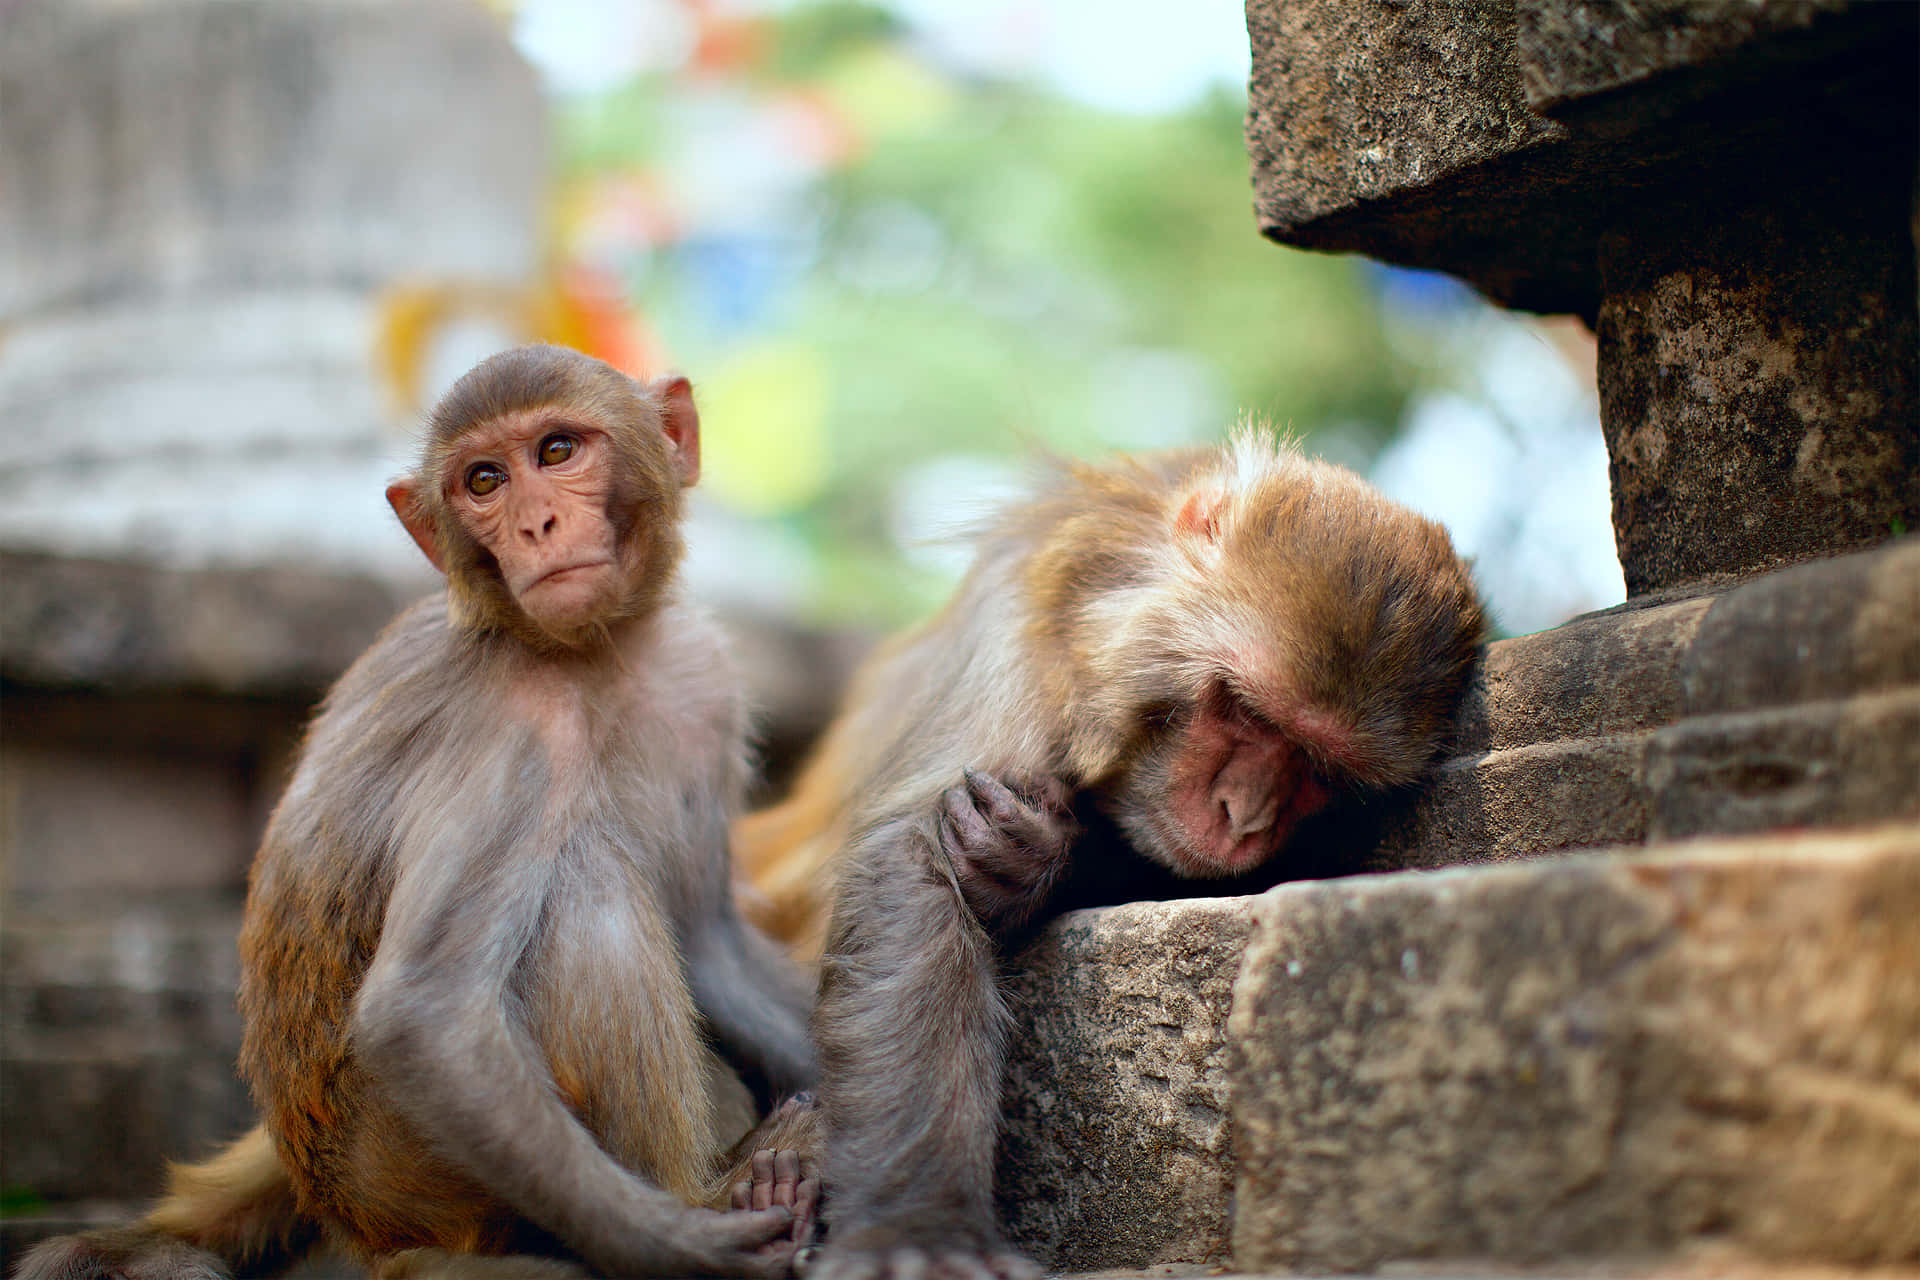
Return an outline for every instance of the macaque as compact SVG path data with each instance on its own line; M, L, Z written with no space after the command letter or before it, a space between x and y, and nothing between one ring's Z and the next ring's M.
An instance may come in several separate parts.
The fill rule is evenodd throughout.
M721 635L676 587L682 492L699 474L698 416L685 378L639 384L603 363L561 348L527 347L494 356L461 378L431 415L422 466L387 490L391 506L448 586L394 621L328 694L253 866L241 940L242 1068L264 1124L207 1164L175 1170L171 1194L136 1228L48 1242L26 1260L25 1277L252 1275L325 1240L381 1276L783 1276L810 1232L819 1185L811 1170L815 1065L806 1025L809 992L798 972L735 911L726 834L746 777L743 708ZM766 1111L773 1121L744 1142L730 1171L727 1150Z
M1418 780L1435 756L1475 657L1485 622L1468 574L1440 526L1388 501L1351 474L1245 430L1226 449L1067 469L1030 502L1007 510L982 534L973 568L941 615L882 648L857 676L844 707L785 803L738 825L735 849L772 926L804 955L823 951L815 1021L828 1140L822 1174L834 1200L831 1231L808 1280L977 1280L1033 1276L1036 1268L1005 1243L995 1223L991 1187L1008 1019L995 974L1007 940L1058 903L1066 880L1099 882L1123 844L1182 880L1240 878L1282 857L1301 825L1332 806L1353 806ZM828 885L836 895L824 937L819 915Z

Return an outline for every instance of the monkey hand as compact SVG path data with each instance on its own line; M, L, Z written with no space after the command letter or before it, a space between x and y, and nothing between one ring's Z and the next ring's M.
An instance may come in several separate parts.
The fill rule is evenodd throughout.
M805 1280L1040 1280L1043 1271L1033 1262L1005 1245L987 1248L894 1246L882 1248L838 1248L829 1243L805 1271Z
M790 1274L799 1245L793 1237L797 1214L791 1206L771 1205L767 1208L722 1210L690 1209L669 1233L668 1240L649 1242L644 1259L610 1266L597 1262L601 1270L610 1275L725 1276L761 1280L782 1280Z
M1065 784L1051 774L1011 774L1004 778L968 768L963 782L943 794L937 823L939 843L954 867L961 893L973 913L990 932L1010 931L1026 924L1044 904L1068 863L1068 856L1079 829L1069 810L1070 794Z

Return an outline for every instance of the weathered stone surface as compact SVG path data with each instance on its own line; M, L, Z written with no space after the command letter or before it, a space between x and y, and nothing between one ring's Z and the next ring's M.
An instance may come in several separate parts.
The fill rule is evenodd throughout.
M0 663L10 679L46 686L85 686L106 689L203 689L232 694L317 692L330 683L412 596L376 578L285 569L174 571L138 564L12 553L0 555L7 590L0 598Z
M1626 608L1578 618L1554 629L1491 643L1463 701L1454 737L1455 753L1463 755L1576 739L1607 737L1657 727L1686 713L1679 667L1690 650L1701 620L1716 602L1709 596L1646 608ZM1760 648L1769 638L1757 638L1751 647Z
M1851 155L1865 179L1899 158L1884 187L1906 192L1911 181L1914 17L1909 7L1852 0L1797 0L1766 7L1674 0L1628 6L1561 0L1490 4L1469 0L1252 0L1246 10L1253 57L1247 130L1261 230L1273 238L1304 247L1364 252L1391 262L1452 272L1506 305L1594 316L1600 296L1596 249L1603 233L1635 210L1756 173L1775 187L1787 157Z
M1007 1087L997 1195L1011 1237L1051 1269L1071 1271L1222 1259L1228 1251L1232 1176L1228 1137L1224 1037L1231 992L1249 922L1250 898L1230 898L1165 904L1148 903L1068 914L1016 959L1010 989L1018 1017Z
M1920 826L1671 847L1661 855L1288 885L1260 898L1230 1021L1237 1184L1233 1258L1239 1268L1365 1269L1396 1259L1476 1258L1514 1261L1659 1252L1709 1237L1757 1256L1859 1263L1920 1261L1920 934Z
M1647 838L1662 839L1708 834L1755 833L1783 827L1840 825L1896 816L1920 816L1920 685L1903 690L1766 711L1693 718L1652 735L1645 759L1645 785L1652 802Z
M249 779L242 760L214 755L158 757L138 753L22 746L0 744L0 862L8 895L78 893L130 895L159 892L229 893L242 882L258 836Z
M1252 0L1247 12L1254 57L1247 132L1262 231L1291 245L1344 250L1458 274L1504 305L1576 312L1598 328L1601 412L1609 449L1617 545L1630 595L1722 580L1876 543L1920 522L1920 303L1915 244L1919 7L1850 0L1794 0L1761 6L1670 0L1632 6L1573 0L1482 4L1427 0Z
M1698 98L1730 76L1763 79L1810 57L1826 42L1846 42L1853 36L1837 18L1860 0L1768 0L1765 4L1729 5L1720 0L1651 0L1622 6L1615 0L1521 0L1515 6L1515 53L1529 107L1549 115L1577 102L1633 87L1645 92L1674 94L1681 103ZM1684 70L1685 78L1667 75Z
M159 691L171 698L197 691L256 700L312 702L401 609L441 585L430 572L398 581L379 576L278 567L243 569L167 569L146 564L0 551L0 676L17 689L90 690L124 697ZM776 765L786 765L827 719L833 698L871 639L851 632L821 632L756 614L726 615L767 752ZM206 703L175 712L192 718L192 728L173 735L165 745L192 750L252 748L259 741L258 718L239 703ZM97 716L61 735L69 747L97 746L103 728ZM62 717L61 708L36 707L36 726ZM119 746L129 725L106 734Z
M1246 14L1253 56L1246 133L1261 231L1273 239L1308 248L1365 252L1388 261L1460 273L1496 300L1541 310L1589 311L1594 281L1586 255L1543 233L1549 207L1574 208L1565 129L1527 109L1513 56L1513 8L1470 0L1249 0ZM1542 157L1548 143L1565 143L1552 163Z
M1443 865L1709 833L1742 834L1784 825L1844 825L1920 815L1920 738L1914 720L1920 706L1920 538L1909 537L1882 548L1768 574L1715 596L1594 615L1550 631L1493 643L1465 699L1453 752L1420 802L1391 819L1375 847L1358 852L1356 865L1373 869Z
M1863 187L1837 168L1781 183L1773 197L1730 218L1717 209L1669 209L1665 218L1606 236L1600 255L1604 294L1598 322L1601 417L1608 447L1616 539L1629 595L1689 581L1744 574L1880 542L1899 530L1920 529L1920 324L1916 314L1910 188L1891 184ZM1718 204L1720 192L1702 192L1701 204Z

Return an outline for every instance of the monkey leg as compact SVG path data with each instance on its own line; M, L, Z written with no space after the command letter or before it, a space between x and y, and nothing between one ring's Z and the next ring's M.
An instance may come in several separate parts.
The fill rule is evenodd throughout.
M855 850L835 919L815 1022L824 1070L822 1096L831 1127L823 1170L833 1195L832 1230L808 1280L1037 1280L1039 1269L1004 1242L996 1223L991 1189L1009 1019L995 976L995 945L969 909L938 845L938 796L921 815L877 827Z

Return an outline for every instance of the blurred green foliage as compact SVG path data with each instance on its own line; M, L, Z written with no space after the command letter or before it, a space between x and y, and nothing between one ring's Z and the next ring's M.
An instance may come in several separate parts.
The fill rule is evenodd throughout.
M694 216L670 238L633 249L615 268L640 314L702 387L712 481L721 497L802 537L824 570L815 610L884 623L921 612L946 582L902 559L890 516L900 480L926 459L958 455L1015 460L1037 448L1073 455L1219 439L1244 412L1348 459L1369 457L1394 431L1414 375L1385 342L1376 299L1357 261L1304 254L1265 243L1255 228L1242 132L1243 98L1223 90L1175 115L1105 114L1023 83L958 79L919 59L899 21L880 9L837 4L798 7L770 20L753 56L727 70L653 77L566 107L561 118L567 169L576 182L643 173L670 187L675 154L685 155L688 94L820 105L847 145L776 209L747 208L709 228Z

